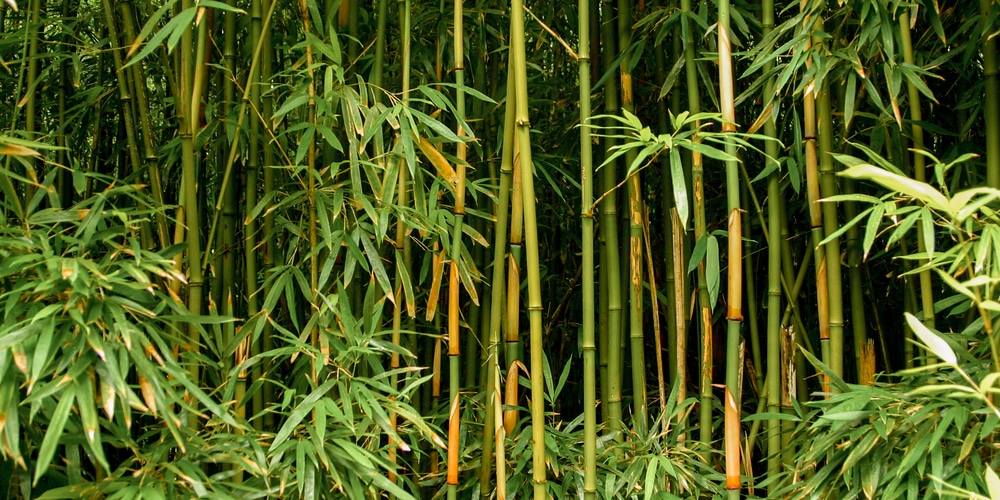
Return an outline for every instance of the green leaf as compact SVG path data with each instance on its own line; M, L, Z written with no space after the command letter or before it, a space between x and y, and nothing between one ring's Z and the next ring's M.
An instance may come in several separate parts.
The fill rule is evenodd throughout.
M192 7L183 11L179 14L171 19L146 45L137 55L132 58L124 66L125 68L142 60L159 47L161 43L165 40L167 41L168 51L172 51L180 39L185 30L190 29L197 12L197 7Z
M311 411L313 406L317 401L328 393L336 383L336 379L330 379L325 382L302 401L296 407L289 415L272 442L269 448L272 452L279 449L279 446L289 438L298 425Z
M861 164L850 167L839 174L849 178L868 180L875 182L889 189L914 198L937 210L946 212L951 208L948 199L933 187L926 183L910 179L904 176L890 172L869 164Z
M713 309L716 304L721 285L721 277L718 241L715 236L708 236L708 240L706 254L706 277L709 291L711 308Z
M74 398L72 393L68 391L63 391L51 418L48 423L44 431L44 435L40 449L33 481L33 485L37 486L39 480L45 473L51 464L58 444L62 436L65 425L73 406Z

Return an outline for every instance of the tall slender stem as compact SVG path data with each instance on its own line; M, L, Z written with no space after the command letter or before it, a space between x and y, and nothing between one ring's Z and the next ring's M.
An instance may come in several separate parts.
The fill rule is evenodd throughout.
M528 287L528 299L527 303L530 334L530 367L531 395L530 408L532 427L533 449L532 460L534 499L539 500L546 499L546 459L544 406L542 305L540 279L539 244L536 219L533 163L531 159L530 124L528 110L528 87L524 25L524 10L522 0L511 0L511 21L512 25L511 48L512 69L515 76L515 121L521 168L522 197L525 226L525 247Z

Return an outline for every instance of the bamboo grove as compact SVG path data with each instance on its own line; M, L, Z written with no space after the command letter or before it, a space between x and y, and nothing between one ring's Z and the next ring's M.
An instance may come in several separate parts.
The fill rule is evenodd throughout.
M993 326L1000 311L1000 93L997 60L1000 2L940 0L580 0L573 2L470 0L5 0L0 17L0 494L8 498L883 498L999 498L996 390L1000 345Z

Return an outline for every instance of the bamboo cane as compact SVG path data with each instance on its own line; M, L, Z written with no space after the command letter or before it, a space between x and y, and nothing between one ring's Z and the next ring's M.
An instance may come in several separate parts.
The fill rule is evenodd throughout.
M608 431L617 439L621 439L620 433L622 429L622 353L621 348L622 328L621 263L618 237L617 182L616 164L612 163L603 164L602 187L605 191L600 205L601 219L601 230L604 239L602 269L607 268L605 281L600 285L607 290L607 313L606 334L602 336L601 352L607 360L608 393L601 396L606 403L608 415ZM610 0L602 0L601 14L602 18L602 49L608 55L617 53L614 24L610 21L615 13L615 4ZM618 112L618 88L613 79L608 79L604 86L605 94L605 111L610 114ZM602 146L606 153L615 146L615 139L606 137ZM603 57L606 72L612 69L613 57ZM608 22L603 20L606 15Z
M780 411L781 393L781 265L782 254L781 235L781 205L783 201L781 195L780 172L776 170L768 176L768 271L767 304L767 361L766 365L767 377L767 411L775 415ZM781 421L773 418L767 421L767 478L776 478L780 472L781 464ZM762 37L767 37L775 27L774 0L761 0ZM771 115L765 123L764 134L775 139L777 135L775 103L765 102L765 107L769 107ZM774 141L768 141L765 145L765 153L771 158L778 158L778 144ZM775 79L771 77L765 85L765 95L774 96ZM779 482L773 481L768 488L768 494L774 496L778 490ZM765 65L764 74L769 73L773 64Z
M546 499L546 465L543 366L542 306L539 268L539 245L536 221L533 165L531 159L530 125L528 113L528 87L525 42L523 2L519 0L511 0L511 56L515 82L515 122L523 193L522 200L525 225L525 242L528 288L528 313L530 333L530 362L531 398L530 405L533 445L532 462L534 499L541 500Z
M997 41L990 23L994 1L988 0L979 0L983 25L981 33L982 46L983 76L985 81L984 96L984 119L985 123L984 132L986 148L985 156L987 177L987 186L994 188L1000 188L1000 83L998 81Z
M629 220L629 323L632 364L633 414L632 425L640 435L645 434L648 424L647 396L646 392L645 355L642 302L643 298L643 221L644 203L640 177L633 173L628 180ZM625 54L619 67L621 82L622 109L634 114L635 108L634 104L630 57ZM618 0L618 27L619 47L626 47L630 45L632 8L630 0ZM636 149L629 149L625 156L626 163L631 166L636 156Z
M584 500L596 499L597 478L596 459L597 426L596 401L596 353L594 295L594 237L593 172L591 133L589 122L591 113L590 52L590 5L588 0L578 0L578 26L579 34L578 53L580 108L581 213L582 285L582 326L584 399L583 403L584 433Z
M726 397L724 403L726 475L726 488L730 499L739 499L741 487L740 470L740 380L742 373L741 338L743 277L742 272L742 229L740 199L739 172L735 142L730 135L725 137L725 150L733 158L726 161L726 184L728 211L728 299L726 315L727 323ZM718 5L719 20L718 27L720 105L723 119L722 131L730 134L736 132L734 81L732 65L729 0L719 0Z

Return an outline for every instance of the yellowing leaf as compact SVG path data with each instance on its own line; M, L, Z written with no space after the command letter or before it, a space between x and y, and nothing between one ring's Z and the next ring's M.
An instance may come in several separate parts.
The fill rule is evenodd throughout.
M0 154L4 155L19 156L39 156L39 152L33 149L23 146L8 143L0 145Z
M414 138L418 139L417 146L435 167L439 176L443 177L450 186L455 186L457 181L457 174L443 154L431 143L424 137Z

